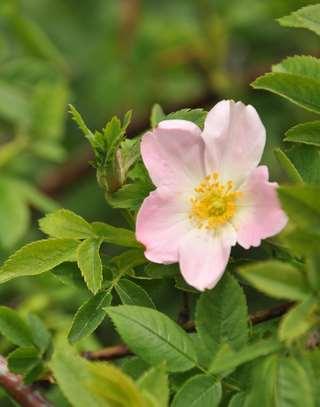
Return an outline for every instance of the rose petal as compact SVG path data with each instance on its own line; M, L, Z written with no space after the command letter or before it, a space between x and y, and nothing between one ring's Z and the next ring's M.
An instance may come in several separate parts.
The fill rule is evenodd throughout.
M241 102L228 101L224 100L216 104L208 114L205 123L204 130L202 135L206 145L206 149L205 153L208 173L217 171L220 175L222 181L225 182L232 179L238 187L248 175L259 163L264 149L266 136L264 127L255 109L251 105L246 106Z
M179 193L174 194L164 187L156 190L149 195L144 201L138 213L136 225L136 239L146 247L145 256L153 262L165 264L173 263L178 261L178 245L181 238L190 231L191 225L188 216L188 200Z
M243 194L239 201L238 209L232 221L237 233L237 240L240 245L247 249L251 246L257 247L261 244L261 240L279 233L283 229L287 222L287 218L280 206L276 191L277 184L268 182L268 168L265 166L260 166L254 169L246 181L239 189Z
M231 248L230 246L225 244L220 235L215 236L210 232L206 232L199 229L192 229L181 241L179 247L179 260L181 272L187 283L201 291L214 287L222 276L228 262Z
M141 152L144 163L154 184L157 186L165 185L180 190L186 188L193 189L205 175L204 156L204 144L199 127L191 122L183 120L169 120L160 122L157 128L150 132L146 133L143 137L141 145Z

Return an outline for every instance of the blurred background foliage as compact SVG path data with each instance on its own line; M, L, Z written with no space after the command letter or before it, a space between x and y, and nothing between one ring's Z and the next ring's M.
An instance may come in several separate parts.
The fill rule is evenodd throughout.
M91 128L100 128L115 114L122 116L129 109L135 110L130 134L148 129L150 111L153 103L160 103L166 112L185 107L198 107L209 108L221 98L240 99L255 106L261 115L267 128L268 140L264 161L271 165L272 178L281 179L282 175L271 151L281 143L283 132L291 126L313 116L274 96L251 89L249 85L257 76L270 70L271 65L290 55L307 54L319 56L318 40L313 34L303 30L284 29L274 20L314 1L304 0L196 0L102 0L88 1L66 0L0 0L0 256L2 260L23 243L39 237L36 220L44 213L61 206L71 209L90 220L106 220L113 224L120 224L124 222L119 213L109 210L95 180L94 169L90 170L87 165L90 155L87 144L67 113L67 105L72 102L82 114ZM41 315L49 328L58 329L69 326L73 313L89 294L83 289L76 290L62 283L56 276L51 274L35 278L19 279L0 287L1 303L18 308L22 313L35 312ZM148 291L161 311L174 313L182 299L170 294L173 284L164 279L147 282ZM95 349L98 345L97 339L91 338L80 344L84 349ZM0 341L0 351L5 351L9 345L4 341ZM263 256L263 248L249 255ZM101 335L104 343L112 340Z

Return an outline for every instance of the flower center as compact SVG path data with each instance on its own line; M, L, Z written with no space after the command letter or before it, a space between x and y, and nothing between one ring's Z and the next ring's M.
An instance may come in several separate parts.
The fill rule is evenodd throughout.
M225 185L219 182L219 174L215 172L205 177L195 189L195 194L191 199L191 210L189 216L190 220L199 228L214 229L228 222L234 215L236 208L236 200L241 197L241 192L237 191L233 191L234 185L232 181L228 181Z

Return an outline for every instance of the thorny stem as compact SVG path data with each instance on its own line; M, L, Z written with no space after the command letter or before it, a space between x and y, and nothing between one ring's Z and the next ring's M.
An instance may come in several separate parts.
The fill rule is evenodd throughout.
M6 391L20 406L25 407L53 407L39 392L35 390L30 386L25 385L21 376L11 373L8 368L6 359L0 355L0 384Z

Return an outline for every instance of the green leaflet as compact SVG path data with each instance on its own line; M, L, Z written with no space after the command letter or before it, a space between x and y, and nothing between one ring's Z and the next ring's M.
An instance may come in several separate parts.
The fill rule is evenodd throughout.
M95 330L101 323L105 317L106 313L104 307L110 305L112 300L112 294L105 292L100 292L81 305L74 317L70 331L68 337L70 343L74 343L88 336L95 331Z
M145 393L145 396L151 398L152 403L156 407L167 407L169 400L169 389L168 376L166 372L165 365L159 365L161 366L151 368L140 377L137 383L141 391Z
M51 237L58 238L80 239L84 239L94 237L94 232L92 226L81 217L73 212L65 209L60 209L56 211L47 215L39 221L40 228L43 232Z
M117 330L130 349L148 363L155 365L165 362L168 371L176 372L188 370L195 366L196 362L196 356L193 344L187 333L179 326L165 315L155 310L148 308L130 305L122 305L118 306L105 308L111 318Z
M95 232L97 236L102 238L103 241L117 245L126 247L141 248L141 244L136 241L134 232L130 230L122 228L118 228L108 224L100 222L93 222L92 225Z
M41 361L38 351L33 347L22 347L15 350L9 354L8 359L8 366L11 372L19 374L26 374L36 366Z
M137 387L131 379L114 366L106 363L88 362L76 354L73 348L69 346L64 342L60 340L56 345L54 354L49 365L60 388L71 404L78 407L86 407L90 406L99 407L147 407L146 402Z
M244 404L246 407L267 406L283 406L298 407L302 406L311 407L315 407L313 390L311 386L311 381L308 373L298 361L292 357L281 356L277 355L272 355L261 360L255 366L252 373L253 380Z
M304 185L302 186L283 186L279 187L278 192L282 205L291 220L293 220L300 228L308 228L310 232L313 231L318 232L320 228L320 208L319 204L320 188L315 186Z
M315 121L299 124L289 129L285 134L284 141L296 143L308 144L313 146L320 147L320 121Z
M148 293L140 286L129 280L125 279L122 279L116 284L115 289L120 298L122 303L128 305L135 305L147 307L151 308L155 308L154 304Z
M298 300L304 300L309 295L310 291L306 277L303 272L288 263L286 263L274 260L268 260L270 261L259 262L246 266L240 267L238 271L242 277L252 284L257 289L272 297L283 299Z
M102 284L103 279L102 270L102 264L99 251L103 239L90 238L85 240L79 245L77 253L77 258L78 266L85 281L89 290L95 295L100 289Z
M27 346L33 346L34 342L31 330L24 320L21 318L17 312L9 308L4 306L0 306L0 333L4 336L11 342L16 345L24 347Z
M289 158L286 153L279 148L278 148L274 150L274 152L279 163L281 167L286 174L290 181L294 183L303 183L303 180L300 174L292 162Z
M306 109L316 113L320 113L320 95L318 91L320 85L320 81L311 78L299 76L299 75L288 73L272 72L274 73L268 73L256 79L251 85L256 89L262 89L270 91L281 96Z
M280 63L272 66L272 71L275 72L286 73L293 74L308 78L314 79L320 81L320 59L310 56L306 56L297 56L289 57L285 59Z
M283 17L278 20L281 25L286 27L290 27L305 28L315 32L316 34L320 35L320 7L317 3L316 5L312 5L304 7L294 12L289 15Z
M50 270L60 264L66 261L74 261L79 243L75 240L71 239L49 239L45 240L41 240L28 244L9 257L9 258L0 269L0 283L2 283L18 277L35 275L43 273Z
M221 384L215 380L212 376L201 375L197 375L188 380L180 389L175 396L172 403L171 407L215 407L219 406L222 396L222 391Z
M217 352L221 346L227 343L234 349L239 349L247 343L248 337L248 328L247 324L248 318L246 300L242 289L235 278L226 273L215 288L202 294L197 304L196 313L196 325L198 333L202 341L213 356Z
M212 362L209 370L213 374L217 374L233 370L239 366L243 364L263 356L279 351L282 347L278 340L272 338L270 339L260 340L247 345L237 352L231 349L229 345L226 345L220 349L220 351L215 357Z
M304 301L300 303L288 311L282 319L279 328L279 338L284 341L290 342L299 337L303 335L308 331L316 324L318 319L316 313L318 309L317 301L314 297L309 297Z

